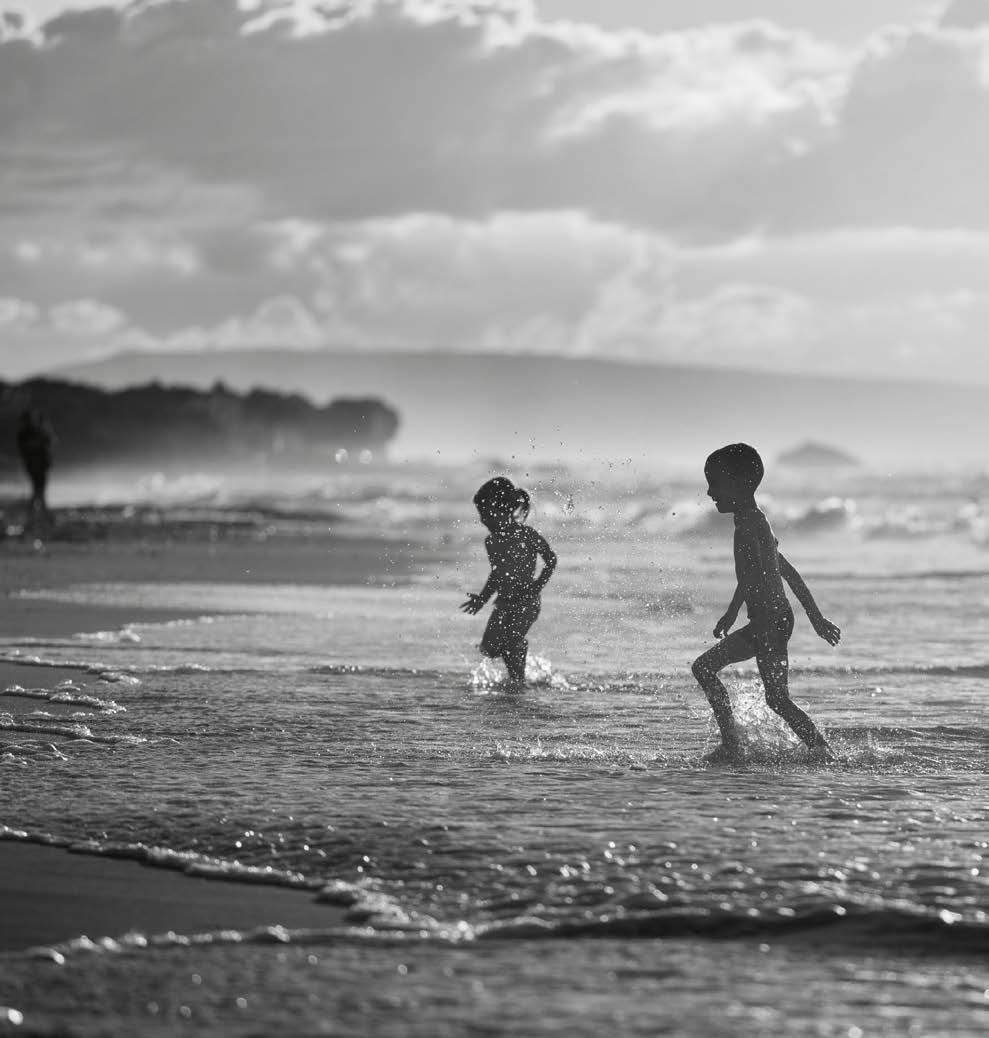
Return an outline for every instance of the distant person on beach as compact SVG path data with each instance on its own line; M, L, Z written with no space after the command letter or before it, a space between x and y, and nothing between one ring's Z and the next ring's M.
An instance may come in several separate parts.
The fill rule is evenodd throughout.
M481 591L470 596L459 608L467 614L477 614L496 591L498 596L479 647L483 655L504 660L511 681L518 686L524 685L528 643L525 637L540 613L540 595L556 567L557 558L545 539L534 529L525 523L531 504L529 494L505 477L496 477L485 483L472 498L482 523L490 532L484 542L492 570ZM537 578L535 571L539 557L543 562L543 567Z
M52 462L54 443L54 434L45 416L38 409L32 408L24 410L20 417L17 433L17 444L19 453L31 483L30 509L32 516L48 517L49 513L46 497L48 476Z
M840 629L823 616L799 573L780 552L769 521L753 497L765 471L757 450L739 442L722 448L709 455L704 470L708 483L708 493L720 513L734 513L734 553L737 586L733 599L712 633L722 641L695 660L691 670L707 696L721 732L722 745L706 758L711 761L734 760L742 755L728 694L717 674L728 665L755 658L764 686L766 702L807 745L816 759L836 760L831 748L808 716L790 700L788 685L788 646L795 618L783 587L784 579L805 609L816 634L833 646L839 643ZM729 634L743 602L747 606L748 624Z

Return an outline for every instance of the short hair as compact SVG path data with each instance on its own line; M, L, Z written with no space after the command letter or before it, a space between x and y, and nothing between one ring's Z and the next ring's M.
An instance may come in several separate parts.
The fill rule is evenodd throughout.
M743 443L728 444L714 452L706 460L704 470L706 476L716 473L725 474L738 480L753 491L758 487L764 477L764 466L758 451L750 445Z

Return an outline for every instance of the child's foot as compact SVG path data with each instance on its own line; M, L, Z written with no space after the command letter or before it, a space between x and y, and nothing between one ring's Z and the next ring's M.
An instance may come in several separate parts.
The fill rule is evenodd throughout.
M526 682L525 678L513 677L509 676L504 681L502 686L505 692L510 693L518 693L526 690Z
M838 763L840 759L827 743L823 742L809 748L808 755L808 759L814 763L825 763L829 764Z
M727 746L722 743L714 750L705 756L704 760L709 763L724 763L737 761L741 759L742 755L739 746Z

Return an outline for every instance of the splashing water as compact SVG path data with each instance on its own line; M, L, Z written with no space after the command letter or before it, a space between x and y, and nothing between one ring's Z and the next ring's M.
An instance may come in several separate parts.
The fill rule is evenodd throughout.
M552 662L544 657L531 655L527 658L526 667L526 684L542 687L549 687L562 690L571 688L570 684L564 676L554 672Z
M470 672L470 684L473 689L484 694L490 694L507 689L511 684L503 667L491 659L485 658ZM529 654L526 663L526 687L546 687L562 690L570 689L571 685L563 675L555 673L551 661L547 658Z
M774 760L791 756L803 747L800 739L766 703L761 682L733 680L729 679L726 684L732 706L736 729L744 757L749 760Z

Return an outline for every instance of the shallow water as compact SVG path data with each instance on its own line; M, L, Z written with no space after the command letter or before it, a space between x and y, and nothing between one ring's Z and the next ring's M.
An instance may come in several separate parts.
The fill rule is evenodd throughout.
M55 838L189 868L304 885L350 907L349 928L329 933L314 899L313 933L290 935L287 947L221 937L194 947L126 947L119 954L68 945L63 984L41 1018L94 1028L93 984L108 999L98 1013L149 1033L176 1023L233 1033L288 1025L316 1031L334 1021L344 1033L488 1033L891 1034L983 1034L988 1006L989 905L985 622L989 566L974 514L950 526L967 504L925 487L908 504L928 517L925 536L903 541L800 496L779 507L781 544L846 637L835 652L800 621L791 648L793 694L827 732L842 762L817 766L762 703L754 668L743 666L729 681L750 753L741 766L708 767L702 755L715 744L713 723L688 671L731 593L730 532L704 514L671 529L645 530L616 492L609 521L545 508L541 523L563 560L531 638L533 687L510 694L473 651L484 619L462 617L455 606L484 576L478 531L448 514L442 533L462 559L402 588L93 584L29 592L41 598L132 608L136 622L118 630L6 644L4 655L37 663L79 667L78 687L60 692L79 716L47 716L44 699L22 696L23 710L5 716L2 815L10 837ZM11 1004L32 1004L29 986L49 964L17 956L6 962ZM137 623L147 607L182 609L199 618L163 624Z

